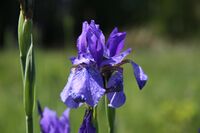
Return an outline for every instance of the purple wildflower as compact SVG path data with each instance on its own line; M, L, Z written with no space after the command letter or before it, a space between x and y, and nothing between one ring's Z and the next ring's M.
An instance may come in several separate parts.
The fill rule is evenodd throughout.
M92 123L92 119L93 111L92 109L87 109L85 113L83 121L79 130L79 133L96 133L96 130Z
M71 110L67 109L65 110L60 118L58 118L56 112L49 109L50 108L45 107L43 112L42 113L41 108L39 112L41 116L40 122L41 132L44 133L69 133L70 131L69 115L69 111Z
M118 32L117 28L114 29L110 35L107 42L105 44L105 38L102 32L99 28L99 25L95 24L92 20L91 23L84 22L81 35L79 36L77 41L78 55L77 57L72 57L71 61L74 66L71 70L71 72L69 76L68 81L65 87L61 93L61 99L68 107L75 108L79 107L82 103L86 103L92 107L96 106L101 97L106 93L110 102L109 106L116 108L122 106L125 102L126 98L123 89L123 68L120 66L126 63L130 63L134 70L134 75L136 79L138 85L141 90L144 87L148 78L140 66L131 60L123 59L131 52L130 48L122 52L124 45L126 34L125 32ZM107 85L103 87L103 79L108 81Z

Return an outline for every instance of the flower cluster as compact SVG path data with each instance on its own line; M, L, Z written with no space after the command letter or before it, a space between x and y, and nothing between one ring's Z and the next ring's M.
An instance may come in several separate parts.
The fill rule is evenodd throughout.
M76 108L80 106L84 103L92 107L96 106L103 95L107 95L108 100L110 102L108 106L115 108L122 106L125 102L126 98L123 89L123 69L121 66L126 63L130 63L134 70L134 75L136 79L138 85L141 90L144 86L148 78L147 76L139 65L132 61L124 58L131 52L130 48L122 52L124 45L126 34L125 32L118 32L118 29L116 28L113 30L108 39L105 43L105 38L102 32L97 24L93 21L92 20L90 24L84 21L82 28L82 32L77 41L78 57L72 57L71 61L73 65L66 85L61 93L61 99L68 107L72 108ZM107 84L104 83L107 82Z

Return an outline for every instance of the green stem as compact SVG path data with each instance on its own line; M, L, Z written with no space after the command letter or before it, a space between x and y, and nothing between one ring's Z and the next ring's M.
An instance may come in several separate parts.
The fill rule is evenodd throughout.
M33 120L32 116L26 116L26 133L33 133Z
M97 111L98 111L97 107L98 106L94 107L93 112L93 123L96 129L96 133L98 133L98 118L97 115L98 117L97 113L98 115Z
M108 107L109 101L106 96L105 98L105 102L106 114L108 122L108 133L114 133L115 118L115 109L110 107Z
M115 109L110 107L108 107L109 101L106 96L105 99L105 106L106 114L108 122L108 133L114 133L115 118ZM109 74L105 76L104 79L104 88L106 88L108 79L109 79L110 75L111 74Z

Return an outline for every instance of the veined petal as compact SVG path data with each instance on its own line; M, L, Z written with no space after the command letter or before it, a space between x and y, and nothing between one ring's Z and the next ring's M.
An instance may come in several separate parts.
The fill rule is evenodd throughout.
M96 130L92 123L92 120L93 110L87 109L85 113L83 121L79 130L79 133L96 133Z
M70 59L73 65L78 65L83 63L87 64L91 64L89 63L94 62L94 60L92 56L88 53L82 53L77 56L79 57L71 57Z
M69 107L73 108L77 108L80 104L85 102L91 106L95 106L103 95L104 95L105 90L103 87L103 81L101 76L98 70L93 67L85 65L80 65L76 68L72 68L71 73L69 77L68 82L64 89L61 93L61 98L64 103Z
M121 106L125 103L126 99L126 97L123 91L119 91L121 92L115 92L109 93L108 92L107 97L110 102L108 106L110 107L117 108Z
M132 61L131 63L134 70L134 75L136 79L138 85L141 90L145 85L148 79L148 77L144 72L143 70L139 65Z
M114 65L121 63L124 58L129 54L130 54L131 50L131 48L128 49L118 55L114 56L103 61L100 66L109 65L113 66Z
M73 108L77 108L79 105L80 104L74 101L74 100L70 95L73 88L71 88L71 83L72 85L73 78L75 75L76 69L74 68L72 68L70 72L70 74L68 78L68 81L60 95L61 99L68 107Z
M126 33L124 32L118 32L118 30L116 27L112 32L109 37L106 45L109 50L109 56L112 57L120 53L124 46L125 36L126 38Z

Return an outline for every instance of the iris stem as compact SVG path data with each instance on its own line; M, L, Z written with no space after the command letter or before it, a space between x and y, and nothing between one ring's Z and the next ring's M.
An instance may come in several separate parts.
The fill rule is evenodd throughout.
M99 132L98 127L98 116L97 118L98 114L97 116L98 112L97 114L98 110L97 105L95 108L94 106L93 113L93 123L96 129L96 133L98 133Z
M108 107L109 101L106 96L105 98L105 102L106 114L108 122L108 133L114 133L115 118L115 109L110 107Z
M26 133L33 133L33 120L32 116L26 116Z
M110 102L106 96L105 97L105 108L108 124L108 133L114 133L115 118L115 109L108 106L109 102ZM108 80L110 76L110 74L104 77L104 88L106 88Z

